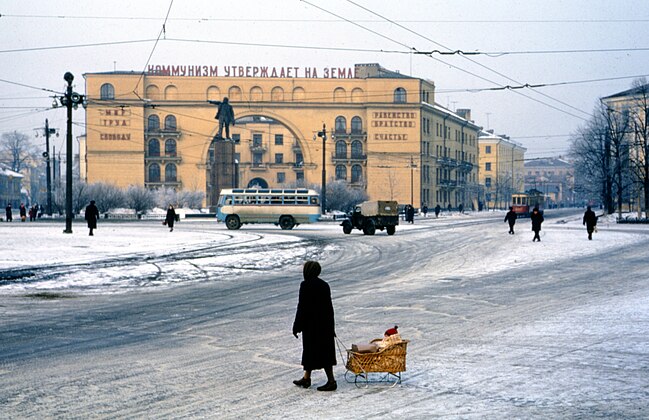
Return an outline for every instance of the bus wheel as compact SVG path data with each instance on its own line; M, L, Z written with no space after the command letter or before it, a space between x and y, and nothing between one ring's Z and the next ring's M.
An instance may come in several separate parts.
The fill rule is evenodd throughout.
M289 230L293 228L295 225L293 218L290 216L281 216L279 220L279 224L282 230Z
M226 218L225 223L228 229L231 230L236 230L240 228L241 227L241 223L238 216L234 215L228 215Z
M387 226L386 229L387 234L390 235L394 235L396 229L395 226Z

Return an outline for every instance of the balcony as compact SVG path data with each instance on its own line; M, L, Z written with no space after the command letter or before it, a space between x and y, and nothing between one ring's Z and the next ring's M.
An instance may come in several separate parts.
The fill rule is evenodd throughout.
M458 166L459 164L457 160L447 157L437 157L436 160L438 164L444 167L449 167L453 168Z
M256 143L251 143L250 148L251 152L258 152L263 153L267 152L268 148L262 144Z
M158 127L156 128L147 128L145 131L145 138L157 137L170 138L175 138L177 139L181 137L181 133L177 127L173 129L165 129Z
M268 167L267 163L261 162L253 162L250 167L251 171L265 171L269 168Z
M445 189L455 189L457 186L457 181L453 180L443 180L438 183L440 188Z
M175 154L171 155L170 153L170 155L150 156L149 155L145 156L145 163L150 163L154 162L161 163L174 163L178 164L181 163L182 159L181 157Z
M339 154L334 152L332 155L332 161L335 163L350 163L367 162L367 155L363 154L354 153L349 156L346 154Z
M156 182L149 181L145 181L145 187L151 189L157 189L163 187L177 188L181 188L182 184L181 181L177 180L175 181L154 181Z
M464 161L460 162L459 161L458 168L459 170L465 172L470 172L472 171L474 166L472 163Z

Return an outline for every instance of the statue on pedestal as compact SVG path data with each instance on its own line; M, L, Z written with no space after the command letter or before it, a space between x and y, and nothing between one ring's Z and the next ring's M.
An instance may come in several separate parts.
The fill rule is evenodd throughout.
M218 133L216 137L218 140L222 139L223 129L225 128L226 135L226 139L230 140L230 135L229 126L235 124L235 119L233 109L229 102L228 98L224 96L223 101L216 101L208 100L209 103L213 104L218 106L218 110L215 117L219 122L219 128Z

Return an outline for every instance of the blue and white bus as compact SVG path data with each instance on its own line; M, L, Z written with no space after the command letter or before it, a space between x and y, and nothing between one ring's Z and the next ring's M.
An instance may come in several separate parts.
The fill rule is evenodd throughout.
M253 223L272 223L280 226L283 230L291 229L299 224L316 222L320 216L320 200L317 192L309 189L223 189L220 194L217 209L217 219L225 223L228 229L235 230L240 228L242 224Z

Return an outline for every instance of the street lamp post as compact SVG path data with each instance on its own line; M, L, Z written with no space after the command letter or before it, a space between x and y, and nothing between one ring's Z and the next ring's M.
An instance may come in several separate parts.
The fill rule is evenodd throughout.
M326 143L327 135L326 126L323 122L323 129L317 133L317 137L322 137L322 179L321 198L322 214L326 213L326 167L325 163L326 153ZM314 135L314 140L316 139Z
M61 104L67 108L67 122L66 145L66 227L63 233L72 233L72 219L73 215L72 206L72 166L73 162L72 123L72 108L77 109L79 104L86 105L86 100L85 96L72 91L72 84L74 77L72 73L66 72L63 79L67 82L66 92L64 96L60 97Z
M52 214L52 199L51 176L50 160L49 149L49 139L50 135L56 133L56 129L50 129L48 119L46 119L45 126L46 147L46 151L44 154L46 161L46 166L47 200L47 212L50 217Z

